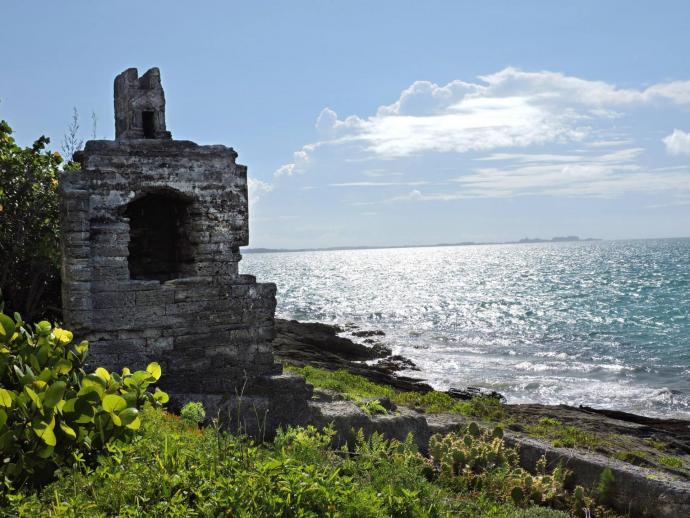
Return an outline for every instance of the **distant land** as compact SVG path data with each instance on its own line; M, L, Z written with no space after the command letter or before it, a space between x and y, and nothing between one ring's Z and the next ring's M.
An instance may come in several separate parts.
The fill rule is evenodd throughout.
M523 238L517 241L491 242L480 242L466 241L454 243L442 243L427 245L408 245L386 246L353 246L349 247L345 246L337 247L315 248L287 249L261 248L243 248L242 253L284 253L293 252L326 251L359 250L384 249L407 248L420 248L441 247L464 246L491 245L512 244L552 243L569 242L580 242L599 241L602 239L594 238L588 238L582 239L577 236L572 235L570 236L558 236L550 239L532 238Z

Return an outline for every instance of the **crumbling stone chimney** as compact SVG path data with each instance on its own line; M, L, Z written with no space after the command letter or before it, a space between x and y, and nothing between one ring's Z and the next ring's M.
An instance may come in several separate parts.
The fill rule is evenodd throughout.
M280 424L297 423L306 410L307 386L301 378L282 375L282 367L273 360L271 341L274 335L275 284L257 282L253 276L238 274L239 247L248 244L247 167L236 163L237 152L222 145L201 146L189 141L173 141L165 123L165 102L158 69L153 67L140 78L132 67L115 78L116 140L89 141L77 158L82 170L64 173L61 181L62 267L64 320L79 338L91 341L90 362L113 369L145 367L149 361L158 361L164 369L161 384L179 406L188 400L203 400L211 416L218 410L230 420L238 416L249 433L257 430L261 422L268 433Z
M171 134L166 130L165 115L165 99L158 68L151 68L139 79L137 68L129 68L116 77L114 83L114 99L116 134L116 139L138 139L142 138L157 139L171 139Z

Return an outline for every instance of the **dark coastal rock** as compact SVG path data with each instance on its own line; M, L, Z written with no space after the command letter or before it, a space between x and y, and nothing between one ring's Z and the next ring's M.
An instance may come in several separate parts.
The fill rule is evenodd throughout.
M413 361L400 355L392 355L378 361L375 365L378 368L384 369L389 373L393 374L403 370L414 370L418 371L420 370Z
M308 365L329 370L345 369L354 374L360 375L374 382L391 386L402 391L429 392L433 387L416 378L397 375L398 371L410 368L410 362L401 357L390 357L390 349L384 346L370 347L337 335L341 331L340 327L317 323L304 323L292 320L275 319L276 335L273 341L273 349L275 360L301 367ZM380 359L379 363L372 365L363 362Z
M356 331L352 332L352 335L358 337L364 337L381 336L385 336L384 332L380 330L359 330L361 331Z
M502 403L506 402L505 396L495 391L479 387L468 386L464 389L456 388L452 387L448 389L447 393L454 398L462 400L469 400L478 397L486 397L498 400Z
M338 336L341 331L340 327L318 323L306 323L290 320L276 319L276 336L272 342L278 358L282 355L297 359L302 358L309 359L315 356L321 356L327 359L330 354L347 361L361 361L372 360L386 356L385 351L356 343L346 338Z

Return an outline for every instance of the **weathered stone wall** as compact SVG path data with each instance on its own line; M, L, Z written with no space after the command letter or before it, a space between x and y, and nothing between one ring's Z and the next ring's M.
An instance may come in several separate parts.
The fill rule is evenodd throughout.
M232 393L244 378L276 373L270 341L274 333L275 285L257 284L252 276L238 275L239 247L248 242L247 186L246 167L235 163L236 152L224 146L201 146L185 141L136 139L113 141L90 141L79 158L83 170L64 174L61 184L63 243L63 300L65 321L80 337L91 341L91 362L116 368L126 365L136 369L155 359L164 367L163 387L176 393ZM185 201L188 214L184 231L194 259L184 265L181 276L167 281L132 279L128 262L130 254L129 220L126 215L128 204L151 193Z

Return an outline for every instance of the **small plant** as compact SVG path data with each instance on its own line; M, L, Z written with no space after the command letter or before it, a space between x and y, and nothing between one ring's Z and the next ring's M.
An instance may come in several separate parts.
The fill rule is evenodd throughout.
M126 367L120 374L100 368L88 374L83 370L89 343L72 344L72 333L43 321L35 325L33 330L15 313L15 320L0 312L0 449L3 461L0 465L0 476L14 485L39 485L50 479L56 469L89 459L116 440L128 441L141 426L139 411L146 402L158 405L167 402L168 395L157 389L154 394L147 392L147 387L159 379L162 371L157 363L151 363L146 370L132 373Z
M682 468L683 464L682 460L676 456L664 454L659 457L659 462L663 465L674 468Z
M658 450L663 451L667 449L668 445L666 442L661 441L650 438L645 438L643 441L646 445Z
M599 477L599 482L597 486L598 500L605 504L610 504L612 501L615 494L615 478L611 469L607 467L601 473Z
M364 402L359 405L360 409L369 415L384 415L388 414L387 409L383 406L379 400L374 399Z
M180 414L181 418L188 424L193 426L197 426L203 423L206 416L206 413L202 402L198 402L190 401L185 404L182 408Z

